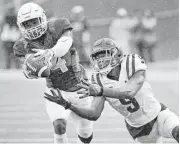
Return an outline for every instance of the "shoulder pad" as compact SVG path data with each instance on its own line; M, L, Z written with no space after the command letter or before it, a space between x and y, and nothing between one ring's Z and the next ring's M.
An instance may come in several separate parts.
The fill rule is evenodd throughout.
M132 77L134 74L136 72L140 70L145 70L146 72L147 67L144 60L138 55L136 54L129 54L124 57L126 59L124 59L126 63L126 70L128 78Z
M60 19L56 19L48 22L48 27L49 31L55 35L56 39L59 39L65 31L70 30L72 30L72 27L68 19L62 18Z
M24 38L22 38L17 41L15 43L13 47L13 51L15 56L20 56L18 57L25 56L27 53L26 47L28 43L26 42Z

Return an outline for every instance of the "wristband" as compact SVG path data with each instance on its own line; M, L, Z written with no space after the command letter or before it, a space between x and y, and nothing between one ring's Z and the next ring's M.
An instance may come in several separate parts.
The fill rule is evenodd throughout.
M71 102L66 102L66 104L65 109L69 109L71 106Z

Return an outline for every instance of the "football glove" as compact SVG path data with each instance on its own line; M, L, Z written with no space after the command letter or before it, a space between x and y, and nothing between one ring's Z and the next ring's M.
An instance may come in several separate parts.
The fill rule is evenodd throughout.
M79 87L83 89L85 90L81 90L77 91L77 94L84 94L79 97L80 99L90 96L102 96L103 92L103 88L100 86L96 84L91 84L86 80L82 79L80 84L78 84L78 88Z
M62 106L66 109L70 108L71 104L71 102L67 99L63 97L59 89L57 89L58 93L57 95L55 91L56 90L51 90L52 95L51 95L47 93L43 93L46 95L44 97L49 100L49 101L54 102Z
M34 49L32 50L36 52L34 55L35 57L39 57L39 59L44 58L47 60L45 61L51 61L51 60L54 56L54 51L51 49L41 50L43 49Z

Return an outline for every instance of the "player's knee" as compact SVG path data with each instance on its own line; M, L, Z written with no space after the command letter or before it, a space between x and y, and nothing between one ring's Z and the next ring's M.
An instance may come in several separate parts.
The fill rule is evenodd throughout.
M172 131L172 135L177 142L179 143L179 126L176 126Z
M89 137L92 133L93 132L93 128L91 127L87 127L89 128L77 128L77 132L79 136L80 134L80 136L85 138Z
M53 123L54 129L56 134L61 134L59 135L66 133L66 124L67 124L66 120L62 119L57 119L59 120L55 120Z
M89 144L93 138L93 132L91 135L87 137L83 137L79 135L78 136L82 143L84 143Z
M78 136L81 141L81 142L86 143L90 143L93 137L92 128L86 128L82 129L79 129L78 132Z

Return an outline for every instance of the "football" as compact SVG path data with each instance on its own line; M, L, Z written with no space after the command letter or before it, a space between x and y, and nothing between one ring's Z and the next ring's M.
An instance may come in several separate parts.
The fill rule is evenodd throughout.
M32 75L36 77L49 77L50 75L50 69L49 64L44 57L42 58L43 57L39 58L41 57L35 57L34 54L29 54L31 55L28 55L24 63L26 67L27 71L29 71L31 74Z

